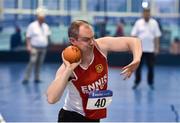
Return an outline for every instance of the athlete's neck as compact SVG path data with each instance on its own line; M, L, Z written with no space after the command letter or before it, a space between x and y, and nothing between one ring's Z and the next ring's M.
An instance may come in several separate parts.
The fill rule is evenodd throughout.
M92 49L91 51L83 54L82 59L81 66L85 67L85 68L89 66L89 65L92 61L94 57L94 54Z

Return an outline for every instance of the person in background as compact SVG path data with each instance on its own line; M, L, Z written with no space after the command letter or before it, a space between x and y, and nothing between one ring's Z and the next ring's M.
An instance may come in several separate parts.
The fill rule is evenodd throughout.
M21 30L20 29L18 26L15 26L15 32L11 35L10 40L10 49L12 50L16 50L21 46L22 46L23 43L22 42Z
M136 36L141 39L142 43L142 47L143 51L142 59L138 68L135 73L135 79L133 89L136 89L140 83L142 77L141 76L141 71L144 60L145 61L147 65L148 69L148 73L147 78L148 84L151 89L154 89L154 70L155 58L155 54L159 53L159 37L161 36L161 32L158 24L156 20L151 17L150 12L150 7L149 9L148 7L143 9L143 17L139 19L136 21L131 33L132 36Z
M175 55L176 55L180 54L180 39L177 37L175 37L174 41L171 43L170 48L170 53L171 53Z
M68 34L69 40L72 45L77 46L81 50L82 56L80 61L75 63L70 64L67 60L65 60L63 56L63 51L62 56L63 62L57 71L54 79L47 89L47 101L51 104L55 103L59 101L66 87L67 87L67 95L65 101L64 107L59 112L58 122L99 122L101 119L106 117L106 110L107 104L111 103L112 90L107 90L108 80L108 61L107 56L110 51L118 52L125 51L131 51L133 55L133 59L130 64L127 65L122 68L122 73L125 79L129 78L133 72L138 66L140 62L141 56L142 54L141 43L139 39L134 37L102 37L94 40L94 32L92 26L87 22L83 20L75 20L70 26L68 30ZM93 93L97 93L94 95L102 95L94 98ZM108 103L99 104L101 101Z
M45 16L46 12L44 8L40 7L36 9L37 19L31 23L30 24L27 29L26 35L26 39L27 45L26 45L28 52L29 50L30 56L30 60L28 64L26 69L24 78L23 83L28 83L33 67L34 65L34 70L35 76L33 77L35 77L34 81L38 83L41 82L40 79L40 68L44 60L46 53L48 45L50 38L50 33L51 33L48 25L44 22L45 20Z
M115 37L124 36L124 23L125 25L124 19L120 19L120 21L118 23L115 34Z

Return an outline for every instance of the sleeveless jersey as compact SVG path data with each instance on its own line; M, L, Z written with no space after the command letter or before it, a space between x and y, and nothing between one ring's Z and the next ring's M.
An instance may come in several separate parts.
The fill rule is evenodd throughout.
M93 49L94 54L94 58L88 67L89 68L84 68L81 66L80 65L76 67L74 71L75 79L72 79L71 82L72 82L70 85L69 92L66 97L65 103L66 103L64 107L63 108L71 110L78 112L86 117L90 119L98 119L105 118L106 116L106 108L102 109L86 109L88 98L89 93L96 90L105 90L107 89L108 75L108 69L107 60L105 56L94 46L94 51ZM76 94L73 94L72 90L74 90L74 93L78 93ZM78 94L79 94L79 99L77 95ZM82 107L82 108L79 107L83 106Z

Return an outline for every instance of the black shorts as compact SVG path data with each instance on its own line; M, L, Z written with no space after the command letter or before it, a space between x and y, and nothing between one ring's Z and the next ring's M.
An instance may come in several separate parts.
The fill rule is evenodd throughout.
M100 122L100 119L96 119L98 120L95 119L96 120L93 119L89 119L78 113L73 111L69 111L65 110L62 108L59 112L58 118L58 122Z

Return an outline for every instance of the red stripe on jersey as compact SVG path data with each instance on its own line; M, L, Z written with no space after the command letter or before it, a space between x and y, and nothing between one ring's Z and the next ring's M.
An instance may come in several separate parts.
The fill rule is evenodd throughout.
M86 109L86 107L88 99L88 93L97 90L105 90L107 89L108 75L108 67L107 60L95 46L93 51L94 53L94 59L92 63L89 67L85 70L79 66L74 70L75 75L76 73L77 79L78 80L72 80L73 83L77 89L80 94L80 95L82 99L83 109L86 117L90 119L98 119L105 118L106 116L106 108L102 109L94 110L90 110Z

